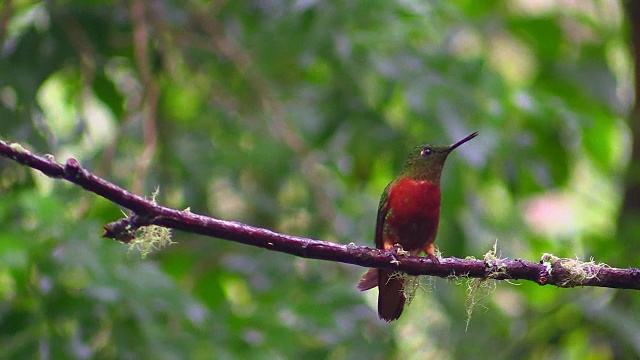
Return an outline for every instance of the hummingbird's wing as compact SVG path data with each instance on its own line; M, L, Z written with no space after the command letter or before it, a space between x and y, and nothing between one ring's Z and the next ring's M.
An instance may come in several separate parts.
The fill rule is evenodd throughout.
M379 288L378 303L378 314L381 319L390 322L399 318L403 310L406 299L404 293L404 280L400 277L394 276L395 270L382 269L376 269L378 274L378 279L377 284ZM391 249L395 244L384 241L384 228L387 216L389 212L389 197L391 190L395 184L393 180L385 189L381 197L377 218L375 240L376 248L387 250Z
M388 203L389 196L389 192L393 182L388 184L384 190L380 200L377 216L375 236L375 244L376 248L381 249L385 249L383 239L383 233L385 220L389 210L389 201Z
M380 200L377 216L375 236L375 246L379 249L384 249L383 238L383 231L385 219L388 212L388 195L391 184L389 184L384 190ZM370 268L361 278L357 286L360 291L365 291L378 286L379 278L378 268Z

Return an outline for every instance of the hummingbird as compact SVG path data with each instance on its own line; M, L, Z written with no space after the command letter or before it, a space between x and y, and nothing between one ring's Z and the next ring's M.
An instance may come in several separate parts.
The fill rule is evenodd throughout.
M440 182L442 170L448 155L455 149L479 134L475 132L451 145L432 146L423 144L415 147L408 156L399 175L386 186L380 200L377 216L375 235L375 245L377 249L388 250L394 249L396 253L414 256L424 252L431 261L440 263L434 253L434 242L436 237L439 221L441 199ZM379 286L378 305L378 316L389 323L399 318L405 305L404 281L401 277L393 276L394 270L379 268L371 268L362 277L357 286L361 292Z

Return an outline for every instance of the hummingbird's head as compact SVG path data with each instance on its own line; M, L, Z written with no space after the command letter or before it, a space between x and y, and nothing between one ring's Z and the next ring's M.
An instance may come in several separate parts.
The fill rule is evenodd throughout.
M427 180L435 184L439 184L442 171L444 164L449 153L459 146L470 140L479 134L474 132L463 139L451 145L440 145L436 146L430 145L418 145L412 150L404 164L401 176L408 177L417 180Z

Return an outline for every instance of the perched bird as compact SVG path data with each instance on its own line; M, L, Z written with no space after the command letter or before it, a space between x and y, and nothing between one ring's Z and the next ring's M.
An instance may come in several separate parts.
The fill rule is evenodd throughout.
M454 149L477 136L476 131L463 139L449 146L420 145L413 149L406 160L400 173L385 189L381 197L378 210L375 237L375 245L377 249L389 250L396 247L397 253L415 256L424 251L432 261L439 262L434 253L434 242L438 227L441 201L440 180L443 167L447 157ZM403 310L406 299L404 293L404 278L392 275L395 270L371 268L364 274L357 287L361 292L379 286L378 307L378 316L389 323L399 318Z

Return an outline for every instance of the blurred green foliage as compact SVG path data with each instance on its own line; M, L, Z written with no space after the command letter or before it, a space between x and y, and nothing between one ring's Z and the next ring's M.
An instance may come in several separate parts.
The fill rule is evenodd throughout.
M158 203L312 238L371 246L379 194L399 169L408 149L421 142L450 143L475 130L481 135L452 155L444 171L442 216L437 244L445 256L483 256L497 240L499 256L536 261L544 253L602 261L621 268L637 264L639 255L619 249L615 235L631 136L624 119L632 104L632 66L625 39L624 9L618 1L330 1L164 1L89 2L6 0L1 4L0 137L62 161L70 156L108 180L148 196L160 185ZM175 245L144 260L119 243L99 238L102 225L123 216L114 204L63 182L51 180L16 163L0 159L0 347L5 358L304 358L308 359L465 358L639 358L640 353L637 293L607 289L568 289L501 283L465 328L466 287L435 279L432 292L420 293L397 324L384 324L375 316L375 292L358 293L354 285L364 269L335 263L301 259L225 241L175 232Z

